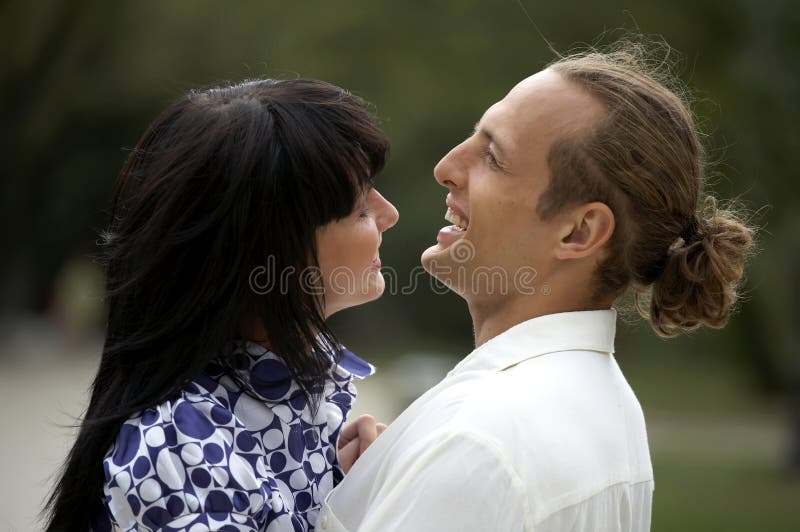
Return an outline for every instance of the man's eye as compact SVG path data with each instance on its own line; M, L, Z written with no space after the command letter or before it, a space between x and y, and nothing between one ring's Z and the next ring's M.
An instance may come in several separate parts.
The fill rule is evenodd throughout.
M499 169L499 165L495 157L489 148L487 148L482 152L481 156L492 168Z

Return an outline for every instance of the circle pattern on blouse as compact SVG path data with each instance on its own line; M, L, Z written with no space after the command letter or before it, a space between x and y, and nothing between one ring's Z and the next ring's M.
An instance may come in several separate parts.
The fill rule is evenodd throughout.
M184 388L179 397L148 409L123 423L117 440L107 453L103 463L105 478L103 508L93 528L97 530L221 530L257 530L303 532L312 529L323 499L343 475L336 456L336 440L356 394L351 378L369 376L375 369L346 350L343 362L333 368L323 391L323 400L314 414L298 384L292 380L284 363L277 356L255 343L237 341L229 354L241 362L239 378L248 379L257 396L247 396L228 374L204 373Z

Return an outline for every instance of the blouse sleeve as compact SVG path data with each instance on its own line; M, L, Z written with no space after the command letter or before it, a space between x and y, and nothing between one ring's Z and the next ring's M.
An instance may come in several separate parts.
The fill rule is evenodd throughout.
M127 421L121 428L118 439L105 458L103 464L105 476L104 494L110 517L115 524L124 530L177 530L181 529L250 531L261 529L268 519L276 484L264 461L262 443L253 437L229 410L207 399L193 400L185 396L144 411L142 416Z

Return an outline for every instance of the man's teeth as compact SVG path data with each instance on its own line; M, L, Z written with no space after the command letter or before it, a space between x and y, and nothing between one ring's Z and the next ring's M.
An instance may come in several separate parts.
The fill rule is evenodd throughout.
M457 229L461 231L465 231L468 227L468 221L464 219L454 211L451 209L449 207L445 216L445 220L451 222Z

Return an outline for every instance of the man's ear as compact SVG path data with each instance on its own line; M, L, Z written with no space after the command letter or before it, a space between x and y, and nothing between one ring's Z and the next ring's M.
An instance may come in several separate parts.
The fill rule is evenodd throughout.
M606 244L611 237L615 227L615 218L613 212L606 204L599 202L591 202L574 208L564 215L564 222L561 227L562 231L561 238L555 251L555 256L560 259L577 259L589 256L595 253Z

